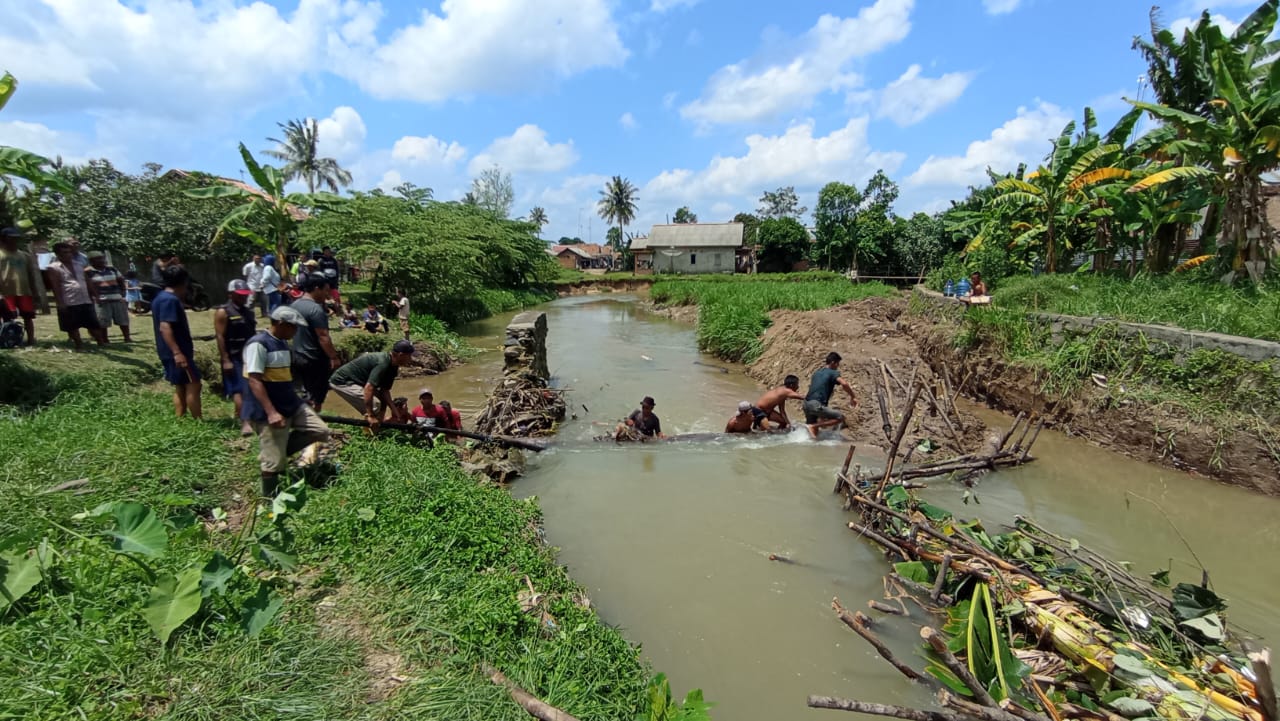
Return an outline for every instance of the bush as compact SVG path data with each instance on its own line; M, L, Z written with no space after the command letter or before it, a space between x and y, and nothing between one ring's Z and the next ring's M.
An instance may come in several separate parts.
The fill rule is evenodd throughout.
M335 348L341 361L345 363L365 353L387 351L392 345L394 338L390 333L369 333L360 328L352 328L333 334Z

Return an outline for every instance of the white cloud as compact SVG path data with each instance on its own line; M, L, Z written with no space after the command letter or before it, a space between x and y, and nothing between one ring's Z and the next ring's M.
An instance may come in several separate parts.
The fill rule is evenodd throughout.
M623 129L628 130L632 130L639 126L633 114L629 111L623 113L620 117L618 122Z
M700 0L652 0L650 6L651 11L659 13L664 13L673 9L684 7L691 7L697 4Z
M823 93L852 89L861 84L861 78L847 67L854 59L872 54L905 38L911 28L909 18L914 0L877 0L874 5L862 8L855 17L847 18L825 15L799 40L800 50L781 62L771 63L744 61L725 66L712 75L700 98L680 108L682 116L702 124L732 123L765 119L810 106L815 97Z
M80 155L84 149L84 140L76 134L56 130L39 123L20 121L0 121L0 145L12 146L53 159L59 156L63 157L64 162L80 162Z
M433 136L403 136L394 143L391 152L392 160L415 166L449 166L465 158L467 152L465 147L456 142L445 142Z
M443 0L438 15L423 9L419 23L396 29L385 43L380 45L367 18L353 28L350 22L342 32L329 32L327 47L333 71L356 82L364 91L376 97L432 102L483 92L506 92L522 90L551 78L566 77L591 68L620 66L627 56L607 0L489 0L482 2Z
M964 156L929 157L907 179L906 184L914 186L948 186L957 188L984 183L985 179L988 166L999 173L1013 170L1019 162L1036 163L1046 154L1051 141L1071 119L1065 111L1055 105L1041 101L1035 108L1019 107L1015 117L991 132L990 138L969 143Z
M358 155L362 149L367 133L366 127L359 113L351 106L339 106L326 118L317 122L319 154L323 157L332 157L340 161L350 160Z
M905 127L919 122L938 110L952 103L962 95L972 78L972 74L960 72L947 73L937 78L921 77L921 65L912 64L905 73L887 86L881 94L876 117L887 117L900 126Z
M867 142L868 117L852 118L847 125L824 136L815 136L813 120L793 125L780 135L768 136L754 134L746 137L747 152L740 156L715 156L704 170L677 169L664 171L645 185L642 196L654 201L676 201L692 203L700 200L755 197L762 191L784 185L812 188L835 179L851 180L869 176L879 167L890 173L896 171L904 157L901 153L872 151Z
M404 182L403 176L396 170L392 169L386 171L376 185L377 188L387 192L392 192L396 187Z
M1172 33L1180 40L1186 30L1199 22L1200 18L1198 15L1194 17L1183 17L1173 20L1168 26ZM1222 14L1211 14L1211 20L1220 27L1228 37L1238 28L1238 23L1233 21ZM1257 4L1251 1L1249 4Z
M545 131L533 124L521 125L512 135L495 139L484 151L473 158L469 166L470 172L475 174L494 164L514 173L527 172L555 172L566 169L578 160L578 154L571 141L555 144L548 142Z
M1019 7L1022 0L982 0L983 5L986 12L991 15L995 15L1011 13Z

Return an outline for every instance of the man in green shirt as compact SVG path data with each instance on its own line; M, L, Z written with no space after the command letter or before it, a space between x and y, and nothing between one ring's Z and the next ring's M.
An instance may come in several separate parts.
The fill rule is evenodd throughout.
M372 428L376 430L384 418L387 410L392 404L391 389L401 367L409 363L415 352L413 345L409 341L401 340L395 343L390 353L382 352L364 354L334 371L330 378L330 389L364 416Z
M846 426L844 414L828 407L832 395L836 386L841 386L848 395L852 405L856 408L858 402L851 386L840 374L839 367L843 357L833 351L826 356L824 367L814 372L803 406L808 431L812 437L817 438L818 431L833 426Z

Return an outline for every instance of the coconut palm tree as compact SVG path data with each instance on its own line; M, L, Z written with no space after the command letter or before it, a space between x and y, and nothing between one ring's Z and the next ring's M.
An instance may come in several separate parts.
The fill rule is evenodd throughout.
M620 238L626 225L634 220L637 212L637 188L627 179L615 175L608 181L600 192L600 199L597 204L598 215L607 222L619 228Z
M536 206L529 212L528 222L537 226L539 239L543 227L549 222L546 212L541 206Z
M282 170L286 181L301 179L305 182L309 193L314 193L318 187L328 187L330 191L335 193L352 182L352 175L340 166L335 159L318 157L318 124L312 117L302 120L291 120L286 123L277 123L284 135L284 139L268 138L269 142L276 143L277 148L265 151L268 156L284 162Z

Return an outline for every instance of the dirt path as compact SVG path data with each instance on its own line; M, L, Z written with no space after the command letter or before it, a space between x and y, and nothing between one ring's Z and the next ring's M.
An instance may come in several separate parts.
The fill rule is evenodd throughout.
M851 429L845 433L861 445L888 447L876 395L876 386L884 386L883 362L902 384L889 380L895 396L889 400L891 423L896 427L908 394L902 389L910 385L912 377L921 377L939 399L945 396L944 383L918 353L917 343L899 320L907 305L904 299L871 298L820 311L773 311L772 322L764 337L764 352L746 374L770 387L780 385L787 374L800 376L802 393L812 372L820 368L827 353L834 350L843 356L841 372L854 388L859 407L851 412L848 396L838 390L831 405L849 416ZM986 437L986 428L980 419L961 411L955 437L940 415L931 412L917 414L904 444L927 439L949 451L961 453L978 449Z

